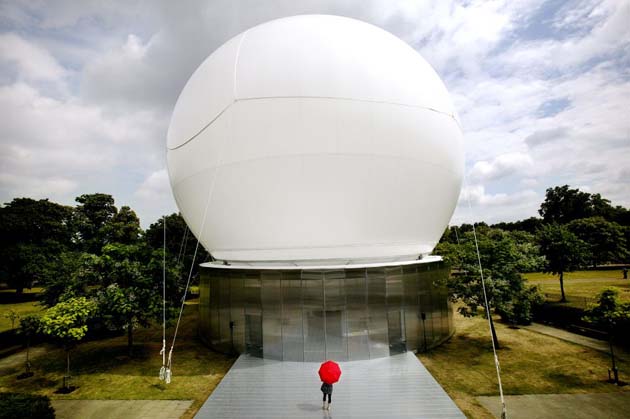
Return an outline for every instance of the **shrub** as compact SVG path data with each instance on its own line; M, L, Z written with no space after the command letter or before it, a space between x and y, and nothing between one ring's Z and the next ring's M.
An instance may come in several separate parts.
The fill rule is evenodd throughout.
M50 399L46 396L18 393L0 393L0 419L13 419L17 418L26 419L55 419L55 414L53 407L51 406Z
M531 324L534 316L534 312L544 303L544 297L536 286L525 286L520 291L516 292L510 300L498 307L496 310L503 320L513 324L526 325Z

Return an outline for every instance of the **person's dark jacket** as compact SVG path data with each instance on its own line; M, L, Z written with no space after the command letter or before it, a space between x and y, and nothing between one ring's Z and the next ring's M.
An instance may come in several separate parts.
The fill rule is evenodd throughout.
M333 385L331 384L326 383L322 383L321 390L324 394L332 394L333 390Z

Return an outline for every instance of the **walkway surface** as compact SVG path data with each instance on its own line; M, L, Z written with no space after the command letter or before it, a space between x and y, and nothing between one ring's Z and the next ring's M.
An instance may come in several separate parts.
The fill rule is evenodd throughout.
M630 392L607 393L575 394L556 394L534 395L505 396L508 419L556 419L560 418L583 419L627 419L630 414ZM480 403L497 418L500 418L501 409L500 398L496 397L477 397Z
M179 419L192 403L192 401L184 400L52 400L52 404L55 410L57 419Z
M602 352L609 353L610 351L609 345L607 341L600 340L584 336L561 329L537 323L532 323L531 325L525 326L519 326L519 327L538 333L550 336L596 350ZM622 354L624 351L614 345L615 354Z
M404 354L371 360L340 363L342 375L339 383L335 385L332 397L332 406L329 412L322 410L322 396L318 374L319 363L283 362L241 355L196 415L198 419L220 418L225 419L255 418L294 419L326 418L389 419L418 418L465 418L463 414L412 352Z

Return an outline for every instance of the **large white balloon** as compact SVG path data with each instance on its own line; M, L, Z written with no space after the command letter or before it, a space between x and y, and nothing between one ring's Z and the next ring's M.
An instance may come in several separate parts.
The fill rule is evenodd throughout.
M430 65L410 46L384 30L356 20L336 16L306 15L275 20L249 29L221 46L202 63L187 83L176 104L168 134L168 168L174 195L188 226L205 247L216 259L241 262L348 263L409 260L432 251L451 217L459 195L463 170L462 134L445 86Z

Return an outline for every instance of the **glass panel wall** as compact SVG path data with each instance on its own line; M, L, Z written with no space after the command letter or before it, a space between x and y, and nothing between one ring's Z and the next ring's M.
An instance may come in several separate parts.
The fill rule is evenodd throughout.
M325 358L325 325L323 283L323 276L320 272L306 271L302 271L302 278L303 299L304 339L304 361L323 361Z
M345 275L344 271L329 271L324 273L324 279L325 339L325 347L326 359L333 359L345 362L348 358L347 335L345 314L346 308L346 301L344 285L344 279Z
M237 351L279 360L320 362L326 359L334 359L339 361L377 358L412 350L422 351L442 342L452 334L452 308L444 285L448 269L441 263L418 263L412 265L382 268L350 268L342 270L270 270L203 268L200 282L199 331L203 340L216 350L227 352Z
M280 284L281 280L281 276L280 272L274 271L263 271L261 274L261 294L262 316L263 340L263 357L271 359L275 359L282 360L283 345L282 338L282 297Z
M282 288L282 326L283 360L292 361L304 361L304 337L303 333L302 302L302 282L299 270L298 271L283 272L280 284Z
M366 270L347 270L344 283L346 298L346 319L348 350L348 360L354 360L369 359L368 322Z
M367 270L368 313L369 352L371 358L385 357L389 355L389 350L386 295L386 290L385 271L381 268L371 268Z

